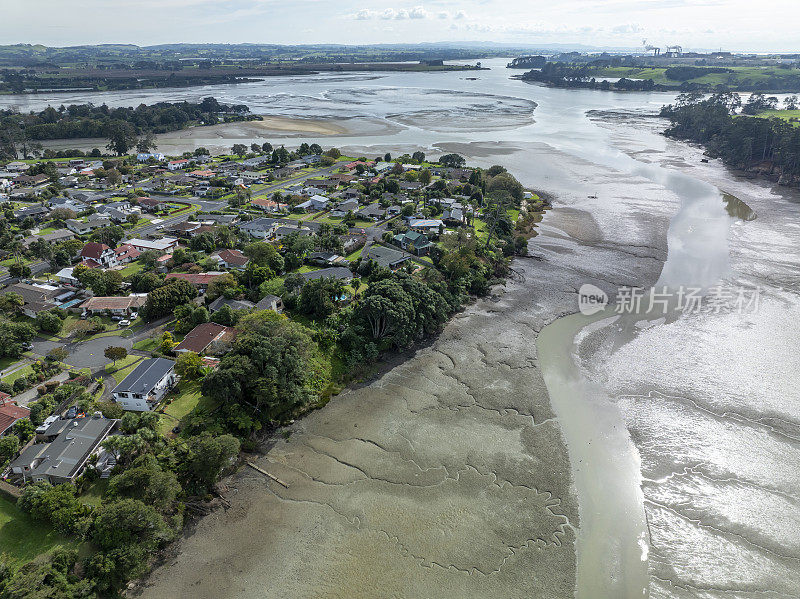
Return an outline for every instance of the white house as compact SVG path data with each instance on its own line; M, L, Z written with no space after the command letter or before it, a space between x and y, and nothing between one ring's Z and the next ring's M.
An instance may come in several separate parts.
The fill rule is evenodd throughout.
M153 358L144 360L120 383L113 389L112 394L116 402L120 404L123 409L133 411L151 411L177 381L177 376L174 372L175 362L164 358Z

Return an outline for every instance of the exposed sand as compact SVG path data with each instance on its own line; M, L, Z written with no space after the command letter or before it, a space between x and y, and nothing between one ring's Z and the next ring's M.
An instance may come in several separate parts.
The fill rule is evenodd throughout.
M202 519L194 531L179 544L177 557L155 571L146 582L142 596L149 598L295 598L330 597L351 598L572 597L575 583L575 533L578 517L569 461L537 362L535 337L544 325L574 308L574 290L583 274L531 259L518 259L514 268L523 275L454 319L436 342L367 386L347 392L291 427L291 438L277 441L256 463L291 485L287 490L247 467L229 479L231 507ZM586 212L571 210L568 229L578 238L595 236L595 224ZM555 209L548 217L552 225L567 217Z
M382 119L368 118L355 118L349 119L333 118L317 119L295 118L263 115L263 121L253 121L226 123L209 126L202 126L156 135L158 151L170 155L178 155L202 146L213 152L221 152L229 149L233 143L260 143L271 140L290 138L297 139L296 143L288 142L287 147L295 146L308 138L309 142L321 137L350 136L391 136L403 128ZM44 147L57 150L66 149L90 150L97 147L104 151L108 140L101 138L80 138L78 139L52 140L42 142Z

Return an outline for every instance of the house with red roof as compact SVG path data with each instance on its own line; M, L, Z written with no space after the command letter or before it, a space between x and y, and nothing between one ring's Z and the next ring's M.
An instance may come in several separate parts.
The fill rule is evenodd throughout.
M86 265L92 268L99 267L107 268L115 266L119 264L117 260L115 250L104 244L99 242L88 242L81 251L80 256L82 263L86 261Z
M215 353L227 349L230 344L233 340L236 334L236 329L211 322L199 324L188 333L180 344L176 346L173 350L177 354L189 352L193 352L198 354L209 353Z
M19 420L30 416L30 409L18 406L11 400L11 396L6 393L0 392L0 436L6 434L14 425Z
M129 244L122 244L114 250L116 255L117 262L121 265L130 263L136 260L141 255L141 251Z
M208 287L213 281L226 274L222 272L208 272L204 273L168 273L165 278L166 280L177 279L187 281L199 289L207 289Z
M240 251L235 249L224 249L213 254L209 257L216 260L220 267L240 270L245 268L249 261L249 258Z
M190 161L187 159L178 159L180 160L175 160L168 162L167 166L168 170L173 171L185 168L188 166Z

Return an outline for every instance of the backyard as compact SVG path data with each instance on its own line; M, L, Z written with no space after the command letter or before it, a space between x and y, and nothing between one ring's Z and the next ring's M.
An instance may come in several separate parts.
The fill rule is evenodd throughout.
M63 537L46 524L33 521L28 515L19 510L11 499L4 495L0 495L0 555L13 564L21 564L49 551L58 546L75 548L77 543Z

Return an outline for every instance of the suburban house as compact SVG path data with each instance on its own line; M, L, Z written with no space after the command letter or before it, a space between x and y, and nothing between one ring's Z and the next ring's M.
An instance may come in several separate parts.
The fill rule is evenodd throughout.
M51 484L72 483L84 470L90 456L98 451L98 447L108 436L119 421L105 418L97 411L94 416L74 419L67 421L57 420L50 425L46 434L52 429L61 430L52 442L32 445L23 451L17 459L11 463L12 473L23 475L23 479L35 482L47 482Z
M374 244L362 253L362 261L373 261L380 266L394 270L397 269L410 259L411 255L401 251Z
M319 251L321 252L313 252L308 255L307 259L309 263L325 266L349 266L349 261L343 257L332 252Z
M366 206L360 210L356 213L358 217L369 220L373 220L378 221L385 217L387 211L377 203L373 203Z
M183 340L172 350L177 354L189 352L193 352L198 354L207 353L219 353L228 349L236 334L236 329L211 322L207 322L197 326L188 333Z
M219 225L231 225L238 219L238 215L222 214L199 213L194 216L203 223L209 223L207 222L215 223Z
M230 299L223 296L220 296L208 305L208 310L213 313L219 310L224 306L228 306L234 310L251 310L255 308L255 304L247 300L242 300Z
M111 391L116 402L120 404L123 409L133 411L150 411L157 405L168 391L177 382L177 376L174 372L175 362L164 358L152 358L144 360L121 382Z
M353 275L349 268L342 267L330 267L308 272L301 275L305 281L327 278L341 280L346 282L352 280Z
M307 212L318 211L326 209L330 200L322 195L316 195L297 205L296 208Z
M18 420L29 417L31 411L27 408L18 406L11 400L11 396L6 393L0 392L0 436L6 434Z
M167 165L168 170L173 171L185 168L188 166L190 161L187 159L180 159L178 160L169 161Z
M21 221L28 217L32 217L35 221L39 221L49 214L50 210L42 205L36 205L19 209L13 212L15 219Z
M146 303L146 294L123 297L104 297L100 296L90 298L80 305L83 310L92 315L102 314L107 311L114 315L123 316L129 315L133 312L137 312Z
M264 173L261 173L253 171L243 171L239 176L247 183L259 183L263 182L264 177Z
M226 273L220 272L207 272L205 273L170 273L166 275L165 280L177 279L186 281L199 289L207 289L212 282Z
M422 233L438 235L444 228L444 224L442 220L436 219L410 219L408 225L411 230Z
M123 244L115 249L116 259L119 265L131 263L138 258L141 254L139 250L128 244Z
M336 207L331 211L330 215L334 217L342 217L346 216L348 212L357 210L359 206L359 202L355 199L349 199L338 203Z
M159 162L165 160L165 155L162 153L137 153L137 160L140 162L146 162L152 158L153 159Z
M139 198L138 202L140 207L145 210L151 212L156 212L165 210L168 206L167 202L162 200L151 198Z
M265 310L269 309L279 313L283 312L284 305L282 300L280 297L273 295L267 295L258 302L254 307L258 310Z
M255 238L262 239L266 239L270 237L277 225L277 221L275 219L265 218L259 218L254 220L238 224L237 226L241 232L242 231Z
M58 281L64 284L74 286L80 286L80 282L74 275L74 267L67 267L62 269L54 275Z
M65 222L66 228L78 235L85 235L90 233L95 229L110 225L111 223L109 219L101 219L87 220L86 222L74 219L67 219Z
M34 235L26 238L23 242L23 246L27 248L35 241L40 239L52 244L63 241L67 241L75 238L75 234L67 229L59 229L50 233Z
M152 250L161 253L166 253L170 250L178 246L178 239L171 237L163 237L165 238L154 240L148 240L136 238L127 241L126 244L132 246L141 252Z
M105 244L98 242L88 242L81 251L80 258L85 262L89 262L86 266L95 267L100 267L107 268L115 266L118 264L115 251Z
M212 259L216 260L219 265L224 268L241 270L245 268L249 261L249 258L240 251L235 249L225 249L211 255Z
M426 255L433 245L424 234L414 231L407 231L409 232L396 235L395 236L393 241L403 249L416 255Z
M267 198L260 197L258 198L254 198L251 202L251 206L262 210L266 212L276 212L281 210L285 206Z
M55 287L22 283L18 283L6 288L5 293L15 293L19 295L23 298L24 304L21 311L27 316L34 319L38 313L50 310L58 305L56 298L63 292Z

